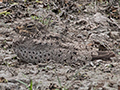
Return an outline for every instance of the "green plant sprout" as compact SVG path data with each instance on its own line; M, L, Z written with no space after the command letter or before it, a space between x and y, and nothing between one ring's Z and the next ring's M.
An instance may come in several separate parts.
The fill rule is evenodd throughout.
M2 12L0 12L0 15L4 14L5 15L9 15L10 13L11 12L4 11Z
M33 83L31 79L30 82L30 86L23 82L24 81L17 80L18 82L26 86L29 90L34 90L32 89L33 87Z

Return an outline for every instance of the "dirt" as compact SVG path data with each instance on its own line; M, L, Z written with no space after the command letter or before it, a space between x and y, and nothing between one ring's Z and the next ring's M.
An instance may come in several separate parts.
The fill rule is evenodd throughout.
M5 3L0 3L0 90L58 90L114 90L120 90L120 11L119 2L114 3L113 5L108 4L112 2L99 2L96 4L93 2L84 1L80 0L73 1L63 0L59 1L53 0L45 1L38 1L30 0L28 1L20 1L16 2L14 1L8 2L11 4ZM12 46L15 41L19 40L21 35L29 37L38 31L32 31L34 32L30 35L26 29L27 28L21 29L21 26L30 21L34 21L32 22L38 21L43 24L43 28L44 27L51 32L55 33L64 34L68 38L76 42L81 42L81 47L84 47L84 45L88 45L97 50L104 51L113 51L116 56L109 59L99 59L94 61L90 61L85 65L81 67L77 68L71 66L63 65L54 62L44 63L40 63L36 65L29 63L24 62L19 59L13 50ZM20 31L15 31L19 26ZM28 26L32 26L29 23Z

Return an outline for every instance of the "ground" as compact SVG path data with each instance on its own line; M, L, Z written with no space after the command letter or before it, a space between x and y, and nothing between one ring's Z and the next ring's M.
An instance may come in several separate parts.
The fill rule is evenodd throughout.
M52 2L42 1L30 1L26 1L10 2L10 4L6 4L0 3L0 90L28 90L26 89L33 90L74 90L120 90L120 12L120 8L117 1L114 6L108 6L109 2L103 2L96 4L93 2L88 2L77 0L73 3L72 1L65 0L67 2L59 1L49 0ZM103 60L101 59L93 61L90 61L85 65L81 67L77 68L65 65L63 65L53 62L46 64L42 64L34 65L30 63L26 63L21 61L14 52L12 46L13 42L19 39L21 32L26 32L24 29L19 32L14 31L16 27L23 25L29 21L33 21L38 19L46 28L52 32L56 32L61 34L65 31L68 30L67 33L65 32L66 36L75 41L79 42L82 40L90 45L96 46L96 49L103 50L109 50L115 52L115 57L112 57L111 60Z

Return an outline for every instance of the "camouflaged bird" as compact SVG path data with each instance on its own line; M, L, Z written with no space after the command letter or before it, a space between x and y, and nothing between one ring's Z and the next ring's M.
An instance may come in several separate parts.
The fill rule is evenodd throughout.
M85 64L88 61L99 59L109 59L109 58L114 56L114 53L110 51L96 51L89 48L91 47L83 44L85 43L81 43L81 44L68 38L65 36L58 33L46 32L41 29L38 29L40 33L38 37L29 37L29 35L24 38L20 39L20 40L13 43L13 48L18 57L23 61L30 63L36 64L41 63L47 62L48 61L53 60L58 63L70 65L77 65L77 66ZM23 26L22 25L22 31L26 32L25 33L29 32L31 33L28 33L33 35L32 30L29 29L24 30L23 31L23 27L25 28L27 26ZM22 34L19 29L18 33L20 32L21 36L26 36ZM36 31L36 32L38 31L34 28ZM31 25L34 26L36 25ZM18 28L17 29L18 31ZM42 31L44 32L41 32Z

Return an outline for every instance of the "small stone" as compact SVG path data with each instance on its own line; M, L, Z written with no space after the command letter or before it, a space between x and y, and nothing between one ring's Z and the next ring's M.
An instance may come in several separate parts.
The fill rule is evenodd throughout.
M119 39L120 37L120 33L116 31L112 31L111 33L110 31L110 37L114 39Z

